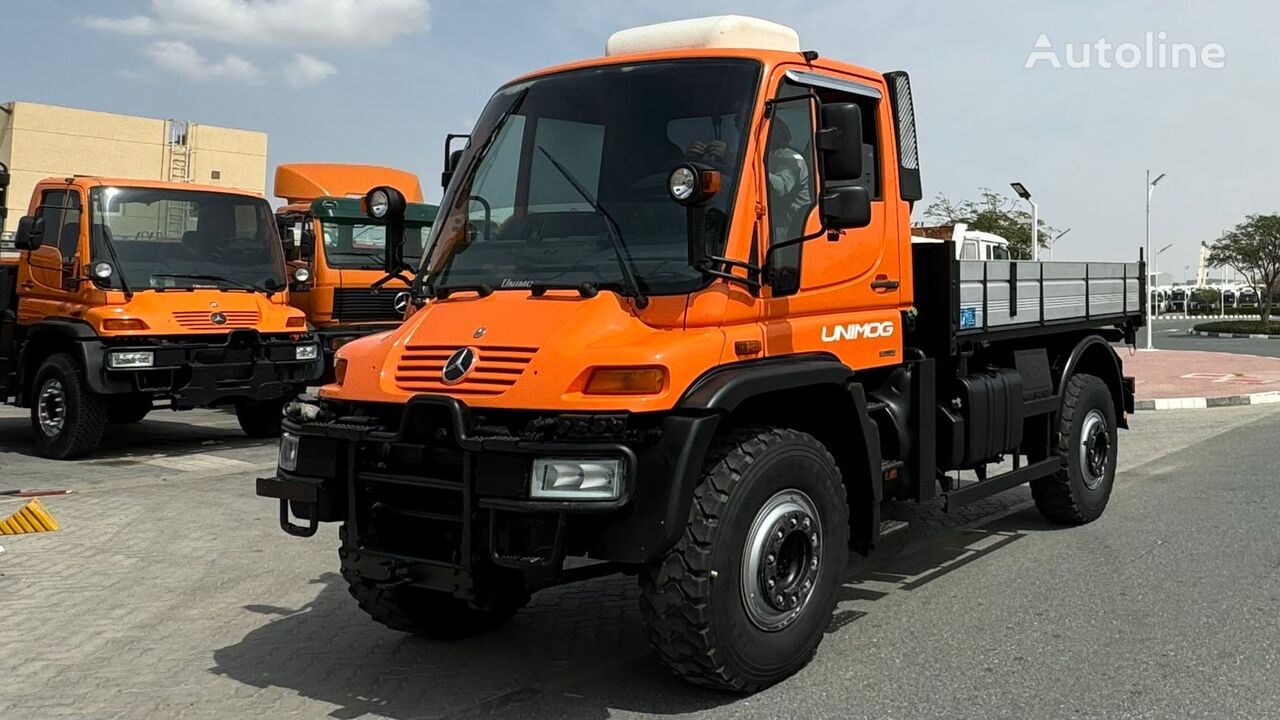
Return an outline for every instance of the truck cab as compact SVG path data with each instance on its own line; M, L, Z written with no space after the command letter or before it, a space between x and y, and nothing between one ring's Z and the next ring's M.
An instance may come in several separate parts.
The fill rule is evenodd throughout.
M233 405L244 432L258 438L278 434L282 405L320 375L321 357L301 312L289 306L284 261L269 205L260 195L226 188L117 178L78 176L46 179L38 183L15 235L16 258L0 266L0 398L30 409L35 449L49 458L73 458L94 450L107 423L134 423L158 406L176 409Z
M334 381L288 408L276 475L258 480L257 492L279 502L281 529L305 537L326 522L342 523L338 563L351 593L375 622L430 637L460 637L510 619L534 590L600 573L627 572L639 577L642 613L661 661L680 676L703 685L750 693L780 681L808 663L830 622L850 552L870 553L901 526L881 519L884 502L934 503L948 510L1028 482L1042 514L1055 523L1080 524L1101 516L1114 484L1117 432L1133 407L1133 388L1111 343L1132 342L1147 303L1142 263L1044 263L1010 260L958 260L953 241L913 246L909 215L923 193L910 81L905 72L881 73L804 50L794 29L731 15L632 28L610 37L606 56L532 72L496 90L462 151L446 163L447 188L410 296L415 310L398 329L349 343L337 352Z
M320 340L330 371L334 352L349 341L368 334L393 328L402 320L408 307L408 283L421 260L423 243L436 214L436 206L425 204L417 177L404 171L380 166L321 163L294 163L277 166L273 193L287 202L275 212L291 273L290 302L305 313ZM368 216L359 200L374 186L394 187L406 197L401 266L394 271L401 277L388 277L386 223Z

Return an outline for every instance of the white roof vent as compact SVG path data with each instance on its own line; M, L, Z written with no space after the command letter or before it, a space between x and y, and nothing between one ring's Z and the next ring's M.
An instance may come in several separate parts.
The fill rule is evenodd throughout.
M726 15L667 22L621 30L612 34L606 43L606 55L615 55L679 49L743 48L800 52L799 34L792 28L757 18L734 15Z

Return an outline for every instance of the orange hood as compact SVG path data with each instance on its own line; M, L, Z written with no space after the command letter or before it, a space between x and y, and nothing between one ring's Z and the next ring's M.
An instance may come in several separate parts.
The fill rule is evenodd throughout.
M343 385L326 385L321 395L336 399L390 402L402 402L417 394L451 395L472 406L556 410L668 410L700 372L719 361L724 342L723 332L716 328L686 330L648 325L629 303L608 292L586 300L570 293L553 293L536 299L525 292L499 292L482 299L469 294L429 302L397 330L352 342L339 350L338 357L348 361ZM669 376L661 393L643 396L584 395L583 390L592 371L601 367L662 366ZM441 374L449 357L462 348L474 348L477 357L473 371L455 384L446 384Z

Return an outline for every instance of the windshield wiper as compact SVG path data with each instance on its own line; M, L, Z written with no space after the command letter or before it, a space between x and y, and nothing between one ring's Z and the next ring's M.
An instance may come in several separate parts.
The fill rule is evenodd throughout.
M536 281L528 286L532 297L541 297L551 290L572 290L578 292L582 298L593 298L599 294L599 284L590 282L570 283Z
M124 276L124 270L118 258L113 242L100 230L95 230L95 237L100 240L107 250L113 265L117 270L121 288L126 300L132 299L133 294ZM95 225L95 228L101 226Z
M635 300L637 308L644 309L648 304L648 298L644 295L634 271L634 262L621 236L621 232L612 216L606 210L586 189L571 172L540 144L537 148L544 155L587 203L604 219L620 269L628 290L625 294L631 295Z
M277 290L266 287L262 287L249 283L217 275L205 274L170 273L153 273L151 277L165 277L226 284L238 289L264 293L269 297L273 296Z

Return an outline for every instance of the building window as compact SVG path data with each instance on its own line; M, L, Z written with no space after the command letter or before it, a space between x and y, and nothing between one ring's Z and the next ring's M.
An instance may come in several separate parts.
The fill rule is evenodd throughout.
M221 176L220 170L211 170L211 179L215 180L219 180Z

